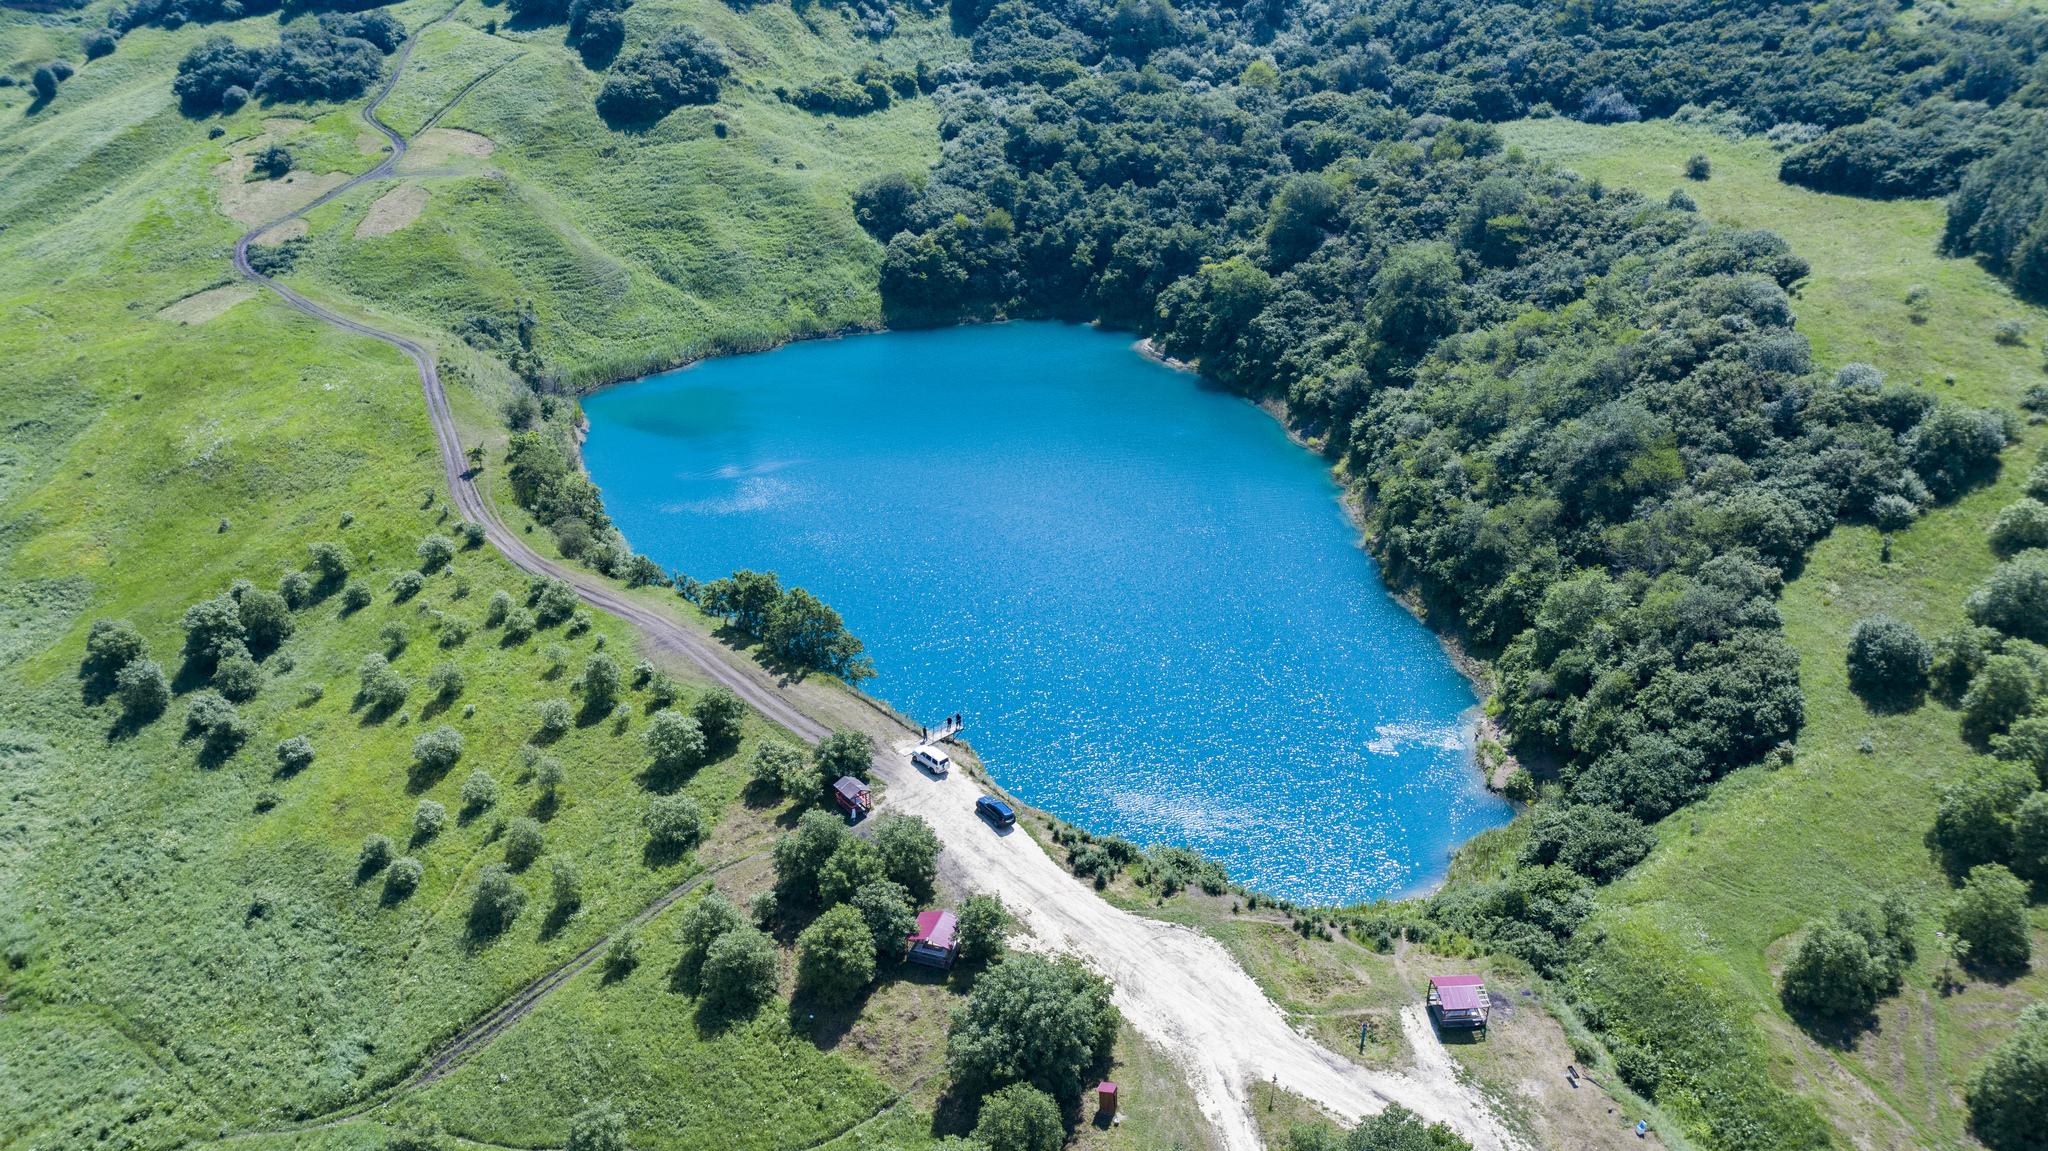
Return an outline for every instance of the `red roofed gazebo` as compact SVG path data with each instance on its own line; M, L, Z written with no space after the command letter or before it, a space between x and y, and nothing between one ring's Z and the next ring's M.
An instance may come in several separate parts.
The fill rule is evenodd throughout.
M951 968L957 953L956 916L951 911L931 910L918 914L916 921L916 932L908 937L908 959L913 962L940 968Z
M1427 1006L1438 1028L1486 1028L1488 1019L1489 1001L1482 977L1477 975L1433 976L1429 982Z

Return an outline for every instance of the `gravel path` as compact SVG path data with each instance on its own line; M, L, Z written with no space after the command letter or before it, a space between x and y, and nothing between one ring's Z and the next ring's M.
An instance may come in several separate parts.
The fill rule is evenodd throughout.
M1219 943L1195 931L1117 910L1076 881L1019 828L999 833L972 814L978 787L963 774L936 781L908 763L914 734L881 710L829 688L777 679L689 623L621 595L609 581L544 558L502 523L473 483L431 349L417 341L352 320L253 270L246 255L253 238L369 181L391 178L407 140L377 117L417 40L417 33L394 56L392 78L361 113L365 121L390 141L392 152L383 162L291 215L254 229L237 240L233 260L238 271L307 315L397 347L416 363L454 505L465 519L484 524L491 543L517 568L566 580L585 602L627 620L643 633L645 647L690 662L796 736L815 743L836 726L856 726L878 737L877 772L888 786L882 806L923 816L947 848L947 869L974 889L997 892L1029 925L1036 948L1076 953L1114 982L1116 1002L1137 1031L1181 1060L1227 1151L1260 1151L1249 1089L1254 1081L1273 1081L1351 1121L1397 1102L1430 1120L1446 1120L1483 1151L1501 1151L1518 1145L1457 1071L1419 1015L1404 1014L1404 1029L1421 1058L1412 1073L1385 1073L1359 1067L1293 1029ZM429 1080L488 1043L592 957L596 947L473 1025L423 1071Z

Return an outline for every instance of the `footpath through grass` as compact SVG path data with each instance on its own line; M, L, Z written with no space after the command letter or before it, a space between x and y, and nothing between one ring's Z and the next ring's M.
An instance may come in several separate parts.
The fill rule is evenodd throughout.
M1878 1147L1952 1145L1964 1135L1960 1087L1980 1057L2008 1033L2010 1012L2048 992L2048 977L2038 973L2004 984L1973 977L1955 994L1936 992L1938 918L1948 884L1921 841L1932 823L1938 787L1963 773L1974 754L1958 735L1956 713L1933 701L1902 715L1874 715L1848 689L1844 661L1849 630L1860 618L1884 612L1905 619L1930 638L1962 623L1962 601L1997 562L1984 535L1999 509L2015 500L2045 434L2030 425L2006 454L1999 481L1931 512L1896 538L1887 564L1874 529L1842 526L1820 542L1781 600L1787 636L1799 650L1808 715L1794 766L1747 769L1657 827L1661 844L1650 860L1602 895L1602 910L1583 930L1612 932L1678 977L1711 987L1739 1026L1754 1022L1768 1042L1774 1078L1813 1099L1845 1140ZM1968 405L2016 408L2025 390L2044 381L2039 336L2048 332L2048 314L2021 302L1975 263L1935 255L1943 208L1934 201L1875 202L1814 193L1776 181L1777 154L1761 139L1738 141L1666 122L1600 128L1555 119L1509 125L1509 141L1608 183L1658 196L1681 186L1717 221L1780 231L1814 269L1795 296L1799 330L1811 338L1818 366L1863 362ZM1868 1027L1827 1033L1802 1030L1776 1000L1776 977L1792 936L1813 919L1896 889L1910 893L1918 911L1919 962ZM1997 344L1992 326L2004 319L2023 319L2035 335L2023 347ZM1712 158L1711 180L1683 179L1679 167L1694 150ZM1905 297L1916 284L1930 290L1923 323L1914 320Z

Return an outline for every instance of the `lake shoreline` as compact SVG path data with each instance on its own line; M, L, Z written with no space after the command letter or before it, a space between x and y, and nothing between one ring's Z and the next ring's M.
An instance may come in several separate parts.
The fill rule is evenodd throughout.
M1461 788L1471 787L1472 773L1478 774L1480 787L1467 792L1480 797L1499 791L1499 780L1486 771L1487 760L1477 754L1480 744L1492 735L1484 718L1484 702L1491 689L1490 668L1464 651L1457 638L1434 627L1412 598L1390 584L1376 564L1370 581L1403 608L1407 616L1425 625L1458 680L1462 680L1470 703L1458 711L1452 730L1444 733L1462 746L1463 769L1455 774L1466 781ZM1322 459L1323 480L1336 483L1338 504L1355 533L1348 541L1352 549L1364 550L1373 558L1364 531L1367 505L1340 468L1332 468ZM1304 437L1291 427L1285 402L1272 397L1262 400L1210 386L1202 390L1220 393L1214 399L1238 399L1254 405L1283 430L1291 445L1321 455L1321 445ZM1199 365L1179 361L1167 355L1148 339L1134 338L1123 346L1171 370L1199 376ZM618 381L584 393L588 397L626 383L643 383L652 378L675 375L706 360L739 355L742 348L702 356L683 365L661 368L644 376ZM771 348L743 349L747 351L779 350L785 344L862 334L887 334L896 330L856 326L829 332L803 333ZM1419 885L1387 893L1393 899L1424 896L1444 880L1439 866L1423 865L1437 875ZM1085 323L1069 320L1058 326L1070 329L1085 328L1111 336L1119 329L1099 322ZM894 710L892 702L852 687L848 689L877 706ZM904 330L898 334L968 327L965 323ZM1466 836L1436 848L1450 856L1462 845ZM982 319L970 321L973 326L1011 323L1006 319ZM580 420L578 446L588 433ZM1443 765L1449 769L1458 761L1454 760ZM1340 896L1332 905L1344 903Z

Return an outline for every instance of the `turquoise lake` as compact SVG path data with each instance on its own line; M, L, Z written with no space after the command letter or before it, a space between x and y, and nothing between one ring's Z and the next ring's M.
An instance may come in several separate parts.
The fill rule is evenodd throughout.
M635 548L700 579L764 568L832 603L863 642L880 675L863 686L921 723L964 712L970 739L993 776L1022 799L1098 833L1194 847L1226 863L1235 879L1300 902L1339 903L1418 891L1442 877L1454 846L1511 814L1481 787L1469 747L1475 697L1428 631L1388 595L1320 459L1298 447L1258 408L1139 355L1130 336L1055 323L1018 323L853 337L704 362L587 397L586 465Z

